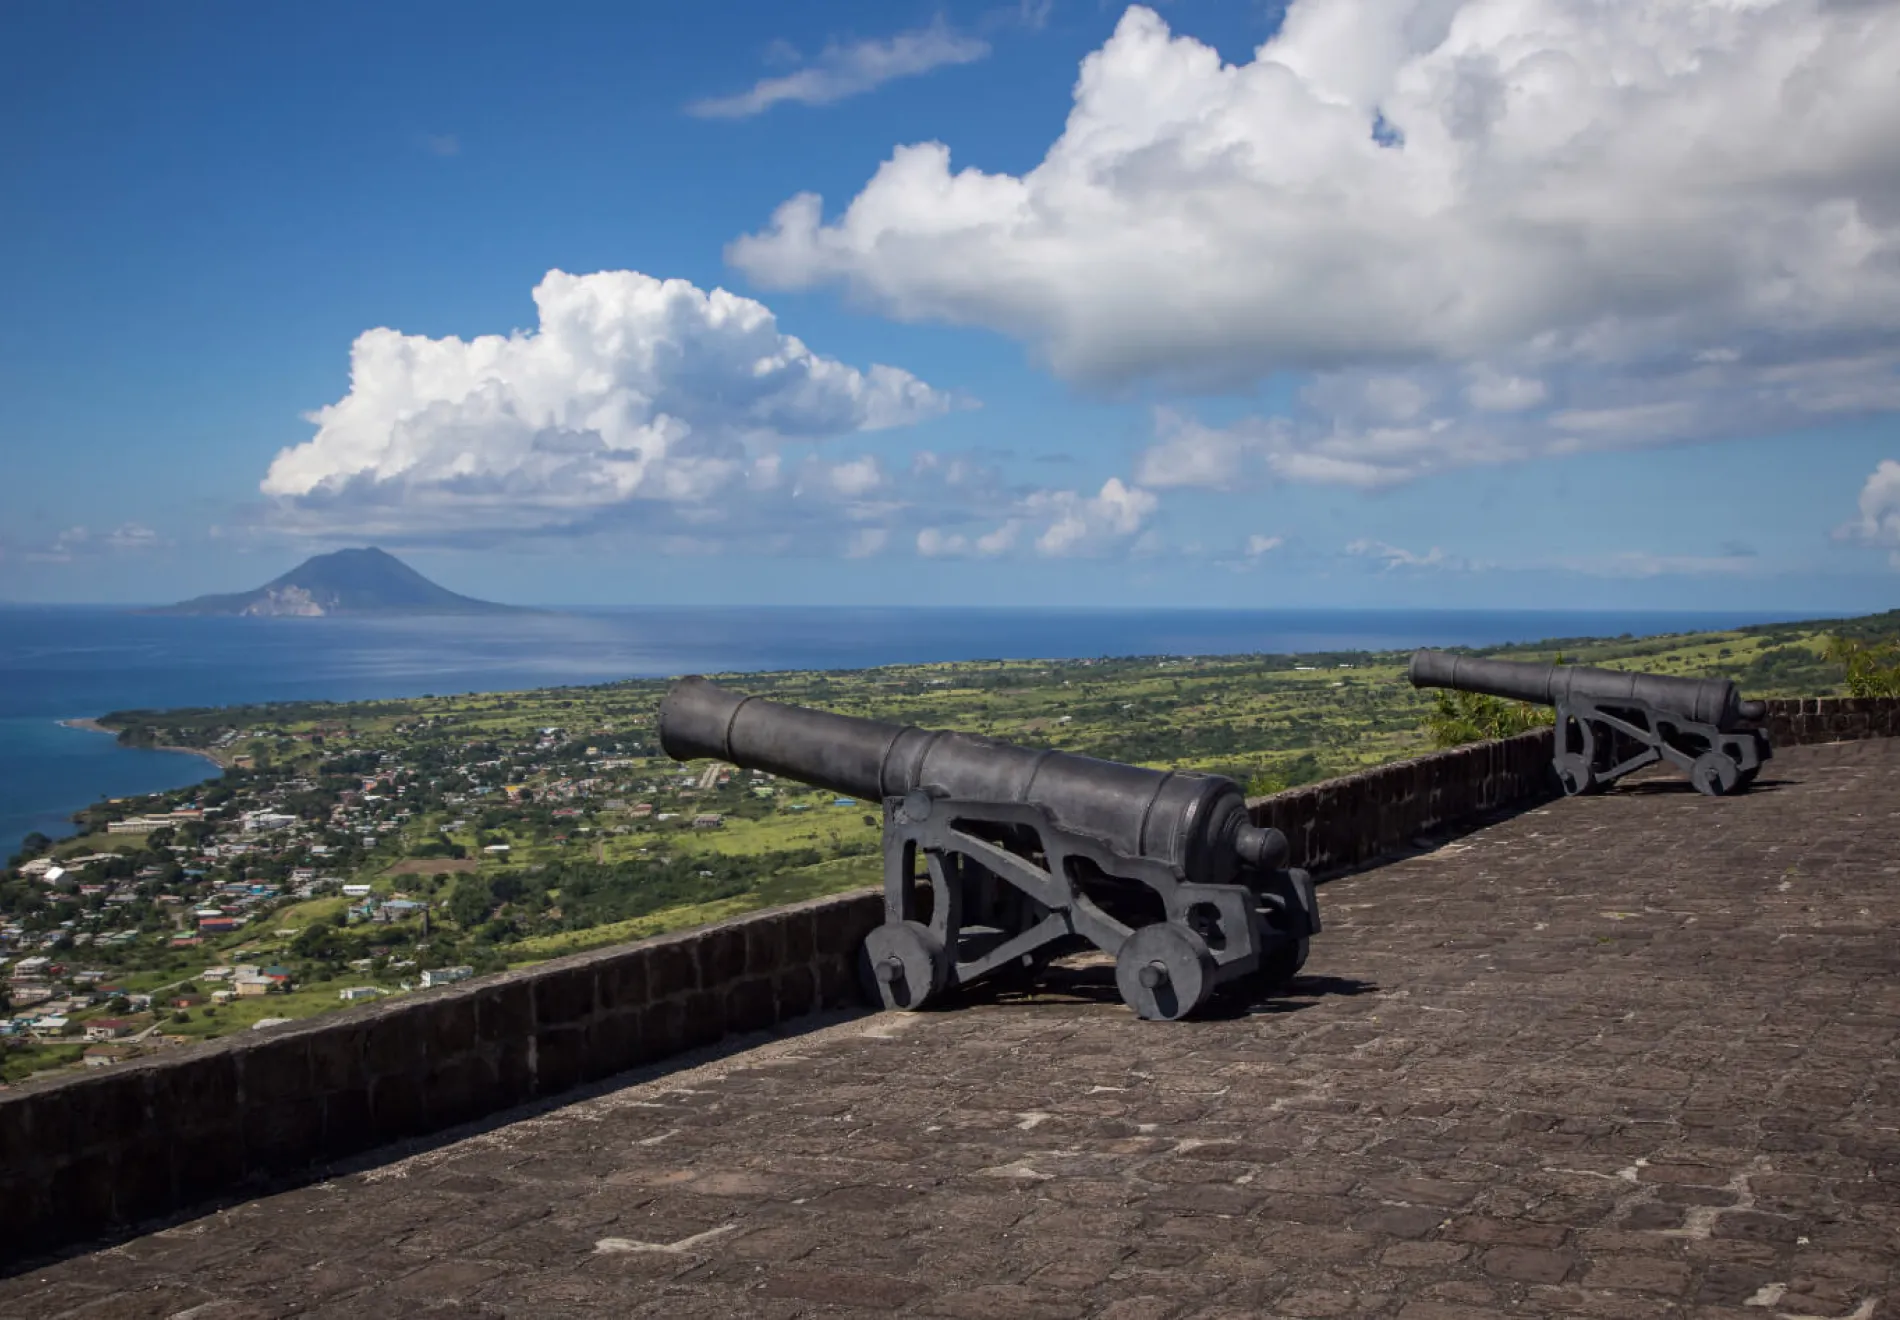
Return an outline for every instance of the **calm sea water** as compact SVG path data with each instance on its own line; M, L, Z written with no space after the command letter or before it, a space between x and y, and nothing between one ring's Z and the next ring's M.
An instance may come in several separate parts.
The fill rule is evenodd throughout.
M1771 619L1741 614L1616 612L792 609L652 609L470 618L381 620L153 618L95 607L0 607L0 857L10 854L28 831L69 834L68 814L93 800L183 787L216 770L200 757L120 748L111 737L60 727L58 720L116 710L296 699L342 700L513 689L703 672L857 668L894 663L997 658L1084 658L1141 654L1201 655L1391 649L1722 628Z

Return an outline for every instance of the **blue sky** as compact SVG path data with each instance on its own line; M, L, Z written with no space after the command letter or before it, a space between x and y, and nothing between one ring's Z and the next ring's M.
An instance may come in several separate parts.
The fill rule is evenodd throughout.
M380 543L458 591L539 604L838 603L1534 606L1880 610L1900 603L1900 145L1894 14L1784 2L1706 22L1684 3L1596 26L1582 0L1513 0L1480 24L1457 3L1172 3L1148 8L1057 0L1045 4L12 6L0 10L0 182L0 444L0 600L153 601L253 586L319 549Z

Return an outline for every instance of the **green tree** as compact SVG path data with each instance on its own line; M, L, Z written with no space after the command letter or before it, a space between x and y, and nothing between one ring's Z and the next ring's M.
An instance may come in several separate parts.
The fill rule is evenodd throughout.
M1892 639L1870 642L1832 634L1827 639L1824 650L1825 659L1844 667L1847 690L1852 697L1900 697L1900 640Z
M485 920L495 904L489 881L477 875L466 874L458 879L449 901L449 913L453 920L465 930L473 930Z

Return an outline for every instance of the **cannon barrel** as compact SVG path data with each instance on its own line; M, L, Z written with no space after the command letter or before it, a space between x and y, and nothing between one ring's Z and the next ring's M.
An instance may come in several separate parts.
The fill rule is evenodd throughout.
M696 676L676 682L659 707L661 748L678 761L709 757L795 779L850 796L878 801L922 790L971 801L1036 804L1046 809L1066 828L1100 839L1117 853L1173 864L1203 883L1227 883L1242 865L1271 870L1284 864L1288 843L1280 831L1252 826L1239 785L1221 776L1153 770L1058 751L1023 748L980 736L847 716L747 696Z
M1422 648L1412 655L1408 674L1414 687L1454 689L1549 706L1591 703L1601 705L1642 705L1731 732L1744 723L1761 721L1767 709L1761 701L1743 701L1733 680L1716 678L1698 679L1551 663L1530 663L1478 658Z

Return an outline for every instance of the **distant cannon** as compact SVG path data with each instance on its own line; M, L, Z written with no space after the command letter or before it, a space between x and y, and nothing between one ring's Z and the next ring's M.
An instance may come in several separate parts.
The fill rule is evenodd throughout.
M859 966L868 992L887 1008L918 1009L951 988L1014 972L1031 975L1056 957L1091 945L1115 957L1118 990L1143 1019L1180 1019L1230 983L1283 984L1299 972L1320 922L1313 884L1305 871L1287 868L1288 842L1280 832L1251 824L1240 787L1226 777L1140 768L1063 752L1023 748L978 736L851 717L749 697L694 676L674 684L659 709L660 746L676 760L714 758L882 804L886 918L866 940Z
M1555 707L1556 721L1553 761L1567 795L1590 793L1643 766L1665 760L1685 771L1698 791L1715 797L1748 788L1773 752L1766 732L1756 727L1767 711L1763 702L1742 700L1732 680L1674 677L1583 666L1490 660L1421 648L1411 658L1408 677L1415 687L1460 690Z

